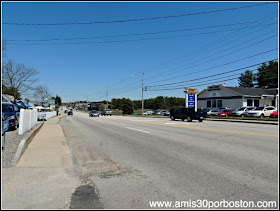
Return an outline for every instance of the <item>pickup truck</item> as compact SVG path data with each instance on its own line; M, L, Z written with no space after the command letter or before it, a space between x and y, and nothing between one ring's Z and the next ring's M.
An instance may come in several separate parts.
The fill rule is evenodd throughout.
M197 121L202 122L203 120L203 116L199 115L195 110L194 108L179 108L178 110L174 111L170 111L170 116L171 120L180 119L181 119L183 122L186 118L188 122L191 122L193 120L199 120Z
M103 110L101 113L102 116L109 116L110 115L111 116L112 115L112 111L108 110Z

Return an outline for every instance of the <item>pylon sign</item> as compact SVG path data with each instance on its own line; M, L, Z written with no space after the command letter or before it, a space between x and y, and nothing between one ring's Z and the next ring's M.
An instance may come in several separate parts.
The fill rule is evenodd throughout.
M186 98L186 101L185 106L191 108L195 108L195 111L197 111L197 95L198 91L196 91L196 88L190 88L186 87L184 92L186 95L185 100Z

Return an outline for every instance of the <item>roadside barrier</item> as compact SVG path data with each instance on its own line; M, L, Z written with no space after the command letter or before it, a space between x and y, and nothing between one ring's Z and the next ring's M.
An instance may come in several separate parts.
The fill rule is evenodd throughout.
M18 134L21 135L27 131L32 129L37 123L37 109L30 110L20 109L19 127Z
M40 118L40 120L43 119L41 116L41 114L46 114L46 117L44 117L44 121L45 120L47 120L51 118L52 117L56 116L57 112L56 111L53 111L49 112L38 112L37 116L39 120Z

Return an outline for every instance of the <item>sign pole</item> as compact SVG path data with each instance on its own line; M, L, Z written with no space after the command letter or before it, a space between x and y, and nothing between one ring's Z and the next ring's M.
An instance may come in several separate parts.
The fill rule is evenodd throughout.
M3 143L2 150L5 151L5 142L6 132L4 132Z

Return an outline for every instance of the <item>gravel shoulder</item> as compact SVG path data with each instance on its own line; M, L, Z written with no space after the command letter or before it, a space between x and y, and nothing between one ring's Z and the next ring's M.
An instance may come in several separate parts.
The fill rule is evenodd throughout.
M1 158L2 168L9 168L14 167L15 164L14 163L15 154L17 150L21 140L23 139L28 132L28 131L21 135L18 134L18 129L13 131L11 130L7 131L6 133L5 150L2 150L2 154L1 152L2 157ZM3 137L5 136L2 136L2 147L3 145Z

